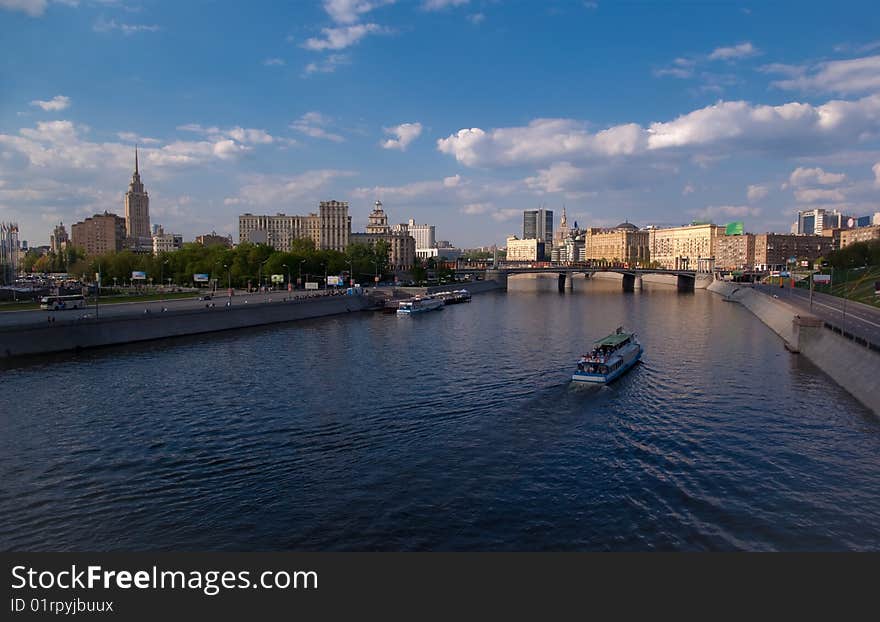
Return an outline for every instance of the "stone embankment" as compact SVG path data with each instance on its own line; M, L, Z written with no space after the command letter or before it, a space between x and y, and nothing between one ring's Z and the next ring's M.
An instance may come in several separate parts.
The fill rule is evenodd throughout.
M707 289L722 296L727 300L743 305L779 336L788 350L804 356L876 414L880 416L880 355L868 348L838 334L827 328L822 320L804 313L780 300L755 291L746 285L715 280Z

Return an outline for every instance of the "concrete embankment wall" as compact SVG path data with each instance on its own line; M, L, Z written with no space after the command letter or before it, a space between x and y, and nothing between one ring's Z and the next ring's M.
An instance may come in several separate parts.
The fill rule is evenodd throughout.
M659 284L677 287L678 283L678 276L674 274L645 274L641 276L643 284ZM694 289L705 289L713 282L712 275L700 274L695 277ZM609 280L620 281L624 278L622 274L613 272L595 272L591 278L602 280Z
M728 282L716 281L707 289L743 305L784 340L787 349L804 356L880 417L880 355L859 344L837 334L826 328L820 319L808 315L782 301L754 291L751 287Z
M12 328L0 332L0 358L64 351L236 329L365 310L371 303L365 296L334 296L314 300L262 303L177 311L135 316L128 316L53 325L27 326Z
M465 289L472 295L489 291L495 291L504 289L502 285L493 280L482 280L462 283L456 283L426 287L396 287L395 291L404 293L412 296L419 295L423 295L441 292Z

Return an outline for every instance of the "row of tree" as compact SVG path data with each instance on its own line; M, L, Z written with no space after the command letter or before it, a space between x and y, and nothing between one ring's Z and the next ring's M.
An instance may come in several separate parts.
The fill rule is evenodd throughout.
M256 286L260 283L271 283L271 275L283 275L285 282L324 281L325 275L345 276L364 283L371 282L378 276L380 280L389 274L388 244L382 240L372 245L351 244L345 252L316 249L313 241L308 239L294 240L290 252L277 251L268 245L243 243L234 248L187 243L179 250L155 255L141 254L125 251L92 257L84 257L81 253L69 258L64 266L57 264L58 258L50 254L46 260L40 258L24 266L26 272L66 272L72 277L87 283L93 282L96 273L102 274L102 285L118 284L122 285L131 281L133 272L144 272L148 281L156 284L169 282L179 285L192 285L196 274L206 274L221 287L231 286L235 287Z
M855 243L830 253L825 259L830 265L836 269L848 269L865 266L880 266L880 240Z

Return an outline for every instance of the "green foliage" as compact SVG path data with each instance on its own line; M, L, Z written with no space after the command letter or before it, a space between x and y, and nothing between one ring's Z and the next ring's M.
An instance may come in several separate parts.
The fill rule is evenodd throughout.
M331 250L316 250L312 240L303 239L294 241L290 252L277 251L268 245L243 243L233 249L217 246L204 246L194 243L184 244L181 249L156 256L125 251L82 259L80 255L69 265L68 273L91 283L96 272L101 272L103 285L111 285L114 277L119 285L130 282L132 271L144 271L149 281L156 285L170 278L176 285L192 285L194 274L208 274L223 289L230 283L234 287L257 286L260 278L268 284L272 274L281 274L295 284L298 278L323 281L325 275L341 275L351 267L355 280L369 284L377 273L381 277L389 273L388 243L380 241L374 245L351 244L345 253ZM45 264L51 260L35 257L33 267L39 259Z
M838 250L830 252L826 259L834 269L845 269L863 266L880 266L880 240L874 240L874 241L855 243Z

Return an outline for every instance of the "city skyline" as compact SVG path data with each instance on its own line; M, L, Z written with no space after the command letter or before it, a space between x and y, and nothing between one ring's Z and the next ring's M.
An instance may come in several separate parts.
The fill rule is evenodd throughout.
M667 7L639 6L638 11L605 3L559 3L538 7L489 2L316 2L289 7L179 6L153 2L133 8L113 3L68 3L35 1L0 2L5 91L0 107L0 220L17 222L30 246L47 244L53 227L109 211L121 215L136 142L139 146L141 172L150 188L150 219L190 239L210 231L236 236L239 213L308 213L323 200L348 201L354 231L363 231L375 200L381 200L400 222L428 222L462 248L498 244L521 229L522 211L543 206L585 226L611 226L625 219L640 225L745 220L747 230L787 233L799 210L825 207L858 217L878 211L880 195L880 47L868 19L848 20L815 7L794 4ZM710 32L691 26L709 21L719 25ZM878 9L865 2L860 14L876 16ZM230 44L213 38L227 32Z

